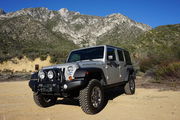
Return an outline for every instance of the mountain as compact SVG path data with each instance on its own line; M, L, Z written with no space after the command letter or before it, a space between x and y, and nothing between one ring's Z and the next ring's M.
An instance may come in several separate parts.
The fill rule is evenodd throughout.
M38 21L31 17L27 15L21 15L23 16L18 16L10 17L0 20L0 62L16 57L21 58L26 55L29 58L34 59L40 56L43 60L44 59L49 55L53 58L51 62L62 62L70 50L77 48L79 47L73 43L74 42L68 40L60 33L55 33L46 26L39 21ZM59 59L62 58L63 60Z
M46 57L48 53L48 55L53 56L55 62L60 62L56 59L65 57L69 51L75 48L86 46L90 46L98 44L109 44L121 46L125 46L127 42L132 41L140 35L144 34L143 33L152 29L150 26L140 23L136 22L121 14L112 14L105 17L93 16L87 15L83 15L78 12L69 11L68 9L63 8L57 11L50 10L42 7L43 8L28 8L13 12L10 13L0 12L0 62L19 56L20 59L22 55L33 59L39 56Z

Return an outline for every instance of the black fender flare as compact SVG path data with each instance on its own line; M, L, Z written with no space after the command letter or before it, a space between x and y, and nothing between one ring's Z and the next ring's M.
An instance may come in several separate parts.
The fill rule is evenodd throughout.
M31 78L29 79L33 80L38 79L38 72L33 72L35 73L31 74Z
M31 76L31 78L28 84L31 89L32 89L32 91L36 92L36 88L38 83L38 72L34 72Z
M132 79L136 79L136 72L133 67L131 67L127 69L129 71L129 75L132 77L134 78Z
M94 68L90 67L92 68L80 68L76 70L74 74L74 78L86 78L84 79L89 81L92 76L90 75L95 74L97 73L101 75L100 77L101 79L100 83L101 81L102 83L102 85L106 85L107 83L106 78L102 69L100 68Z

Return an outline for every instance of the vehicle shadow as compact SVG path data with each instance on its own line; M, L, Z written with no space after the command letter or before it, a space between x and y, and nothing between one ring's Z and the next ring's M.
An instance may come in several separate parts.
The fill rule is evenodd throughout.
M70 105L76 106L80 106L79 101L80 100L76 99L71 98L73 99L68 98L64 98L60 100L57 100L56 104Z
M122 86L117 86L119 87L115 87L110 89L106 89L105 92L105 99L109 101L110 100L112 100L117 97L123 94L124 94L124 87Z
M108 101L112 100L117 97L123 94L124 92L124 88L122 87L118 87L120 86L113 88L109 89L105 89L104 93L105 99L104 103L103 108L107 105ZM78 98L72 99L68 98L65 98L57 100L56 105L59 104L67 105L80 106Z

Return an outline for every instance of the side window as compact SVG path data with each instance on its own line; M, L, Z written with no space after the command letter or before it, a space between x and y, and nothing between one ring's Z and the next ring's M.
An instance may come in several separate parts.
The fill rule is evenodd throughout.
M117 53L118 51L118 55L119 61L124 61L123 53L122 50L118 50Z
M128 65L132 65L130 56L128 51L124 51L125 55L126 63Z
M111 61L115 61L116 60L115 51L113 48L107 48L107 61L108 59L109 61L108 56L112 56L113 58L112 57Z

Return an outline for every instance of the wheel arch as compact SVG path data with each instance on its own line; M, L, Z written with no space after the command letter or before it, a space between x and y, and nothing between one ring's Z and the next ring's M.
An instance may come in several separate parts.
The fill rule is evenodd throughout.
M102 85L106 85L107 84L105 76L103 70L100 68L79 68L81 69L77 69L74 75L75 78L84 78L89 81L92 79L96 79L100 81Z
M136 77L136 72L134 68L132 67L131 67L127 69L129 71L129 75L135 79Z

